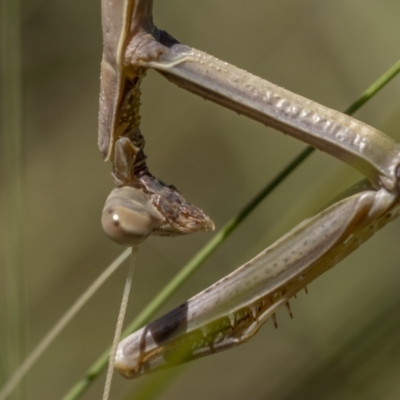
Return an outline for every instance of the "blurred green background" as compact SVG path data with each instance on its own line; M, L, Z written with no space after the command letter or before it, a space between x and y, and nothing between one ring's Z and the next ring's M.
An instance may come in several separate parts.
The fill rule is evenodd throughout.
M122 250L108 240L100 228L100 214L111 187L110 165L103 162L97 149L97 116L101 51L100 0L64 1L32 0L22 2L23 75L24 89L24 137L26 149L25 248L28 290L28 323L30 347L34 346L82 291ZM279 330L269 321L252 341L231 351L207 357L182 367L159 398L166 399L400 399L400 311L399 221L388 226L354 254L310 286L308 297L303 292L292 302L293 322L284 309L277 314ZM194 46L286 88L335 109L342 110L399 58L399 27L400 3L396 0L332 0L196 1L154 1L154 22L184 43ZM145 137L149 168L155 176L178 187L188 200L205 209L219 228L305 146L301 143L175 87L151 70L143 84L142 131ZM355 170L319 152L280 186L163 309L167 311L242 264L303 219L313 214L338 193L361 177ZM33 369L28 384L31 399L57 399L64 395L112 339L126 271L123 267L82 311ZM179 238L151 238L141 246L126 321L130 320L213 234L209 233ZM400 78L396 79L355 116L400 140ZM111 399L129 399L145 385L155 385L163 372L131 382L115 376ZM104 375L87 392L83 399L101 399ZM0 268L0 290L4 292L7 281ZM0 223L3 244L8 233ZM3 203L5 189L3 184L0 195Z

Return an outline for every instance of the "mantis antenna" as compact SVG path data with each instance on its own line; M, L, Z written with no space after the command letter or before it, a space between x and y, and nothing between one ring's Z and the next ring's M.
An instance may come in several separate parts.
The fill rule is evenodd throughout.
M134 246L131 253L130 262L127 278L125 284L124 290L119 313L117 321L116 328L110 353L109 362L105 384L103 395L103 400L108 400L110 392L112 380L114 369L114 362L118 345L119 340L120 340L123 323L126 312L129 295L132 283L135 266L137 257L138 247Z

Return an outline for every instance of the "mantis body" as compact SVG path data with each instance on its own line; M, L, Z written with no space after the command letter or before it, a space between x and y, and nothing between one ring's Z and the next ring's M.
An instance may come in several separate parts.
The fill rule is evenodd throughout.
M355 194L336 203L314 217L305 221L248 263L174 310L125 339L120 345L115 365L124 376L133 377L169 364L185 361L232 347L248 340L275 311L308 283L349 254L376 231L398 215L400 145L379 131L356 120L299 96L195 49L182 45L166 32L158 30L152 22L152 1L114 1L102 1L104 43L100 113L99 146L104 158L112 161L116 187L108 198L103 212L102 223L107 234L118 243L132 245L142 242L150 235L179 235L201 230L213 229L213 224L203 211L187 202L174 187L164 185L148 172L143 151L144 141L139 128L140 84L148 68L153 68L171 81L186 89L283 132L291 135L352 165L369 179L370 186L364 186Z

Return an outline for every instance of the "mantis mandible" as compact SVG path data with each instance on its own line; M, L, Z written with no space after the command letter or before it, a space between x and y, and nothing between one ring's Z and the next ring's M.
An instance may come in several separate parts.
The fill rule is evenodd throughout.
M167 33L156 28L152 19L152 1L118 1L102 2L104 44L100 106L99 146L104 158L113 162L113 176L116 187L107 199L102 218L103 227L110 238L123 245L133 245L143 242L150 234L174 236L214 228L213 224L203 211L187 202L174 186L166 186L149 173L145 163L144 140L139 128L140 84L147 69L152 68L181 87L301 140L355 167L368 178L370 186L361 186L356 194L341 200L301 224L246 264L179 307L125 339L120 345L115 366L124 375L131 378L170 364L175 364L236 346L248 340L276 310L310 282L345 257L380 228L398 216L400 145L379 131L361 122L301 97L195 49L183 45Z

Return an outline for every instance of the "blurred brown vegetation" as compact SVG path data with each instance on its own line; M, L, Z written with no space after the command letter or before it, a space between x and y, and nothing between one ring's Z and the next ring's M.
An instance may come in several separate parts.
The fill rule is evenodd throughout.
M33 0L23 3L24 134L27 151L26 223L29 322L29 346L34 346L72 302L122 249L105 238L100 226L102 205L112 186L109 164L103 163L96 146L99 81L101 49L100 1L61 2ZM295 319L291 322L285 310L278 312L278 331L269 322L251 342L232 350L185 365L161 395L162 399L381 399L400 398L400 315L399 222L394 222L345 261L310 286L308 296L302 293L291 304ZM290 90L341 111L399 58L399 26L400 4L397 0L269 1L204 0L200 1L156 1L154 5L155 23L182 41L241 67ZM159 178L178 187L188 200L202 207L219 227L305 146L301 143L177 88L151 70L143 85L142 125L150 170ZM358 172L320 152L293 174L245 223L164 308L164 312L204 288L256 254L304 218L311 215L344 188L360 178ZM124 267L102 289L44 355L29 376L31 399L60 399L111 341L125 277ZM131 319L210 237L209 233L176 239L152 238L141 246L127 318ZM355 116L400 140L400 78L396 79ZM157 376L155 375L128 382L116 375L111 399L126 399ZM100 378L83 398L100 399L104 377ZM0 276L0 290L7 282Z

